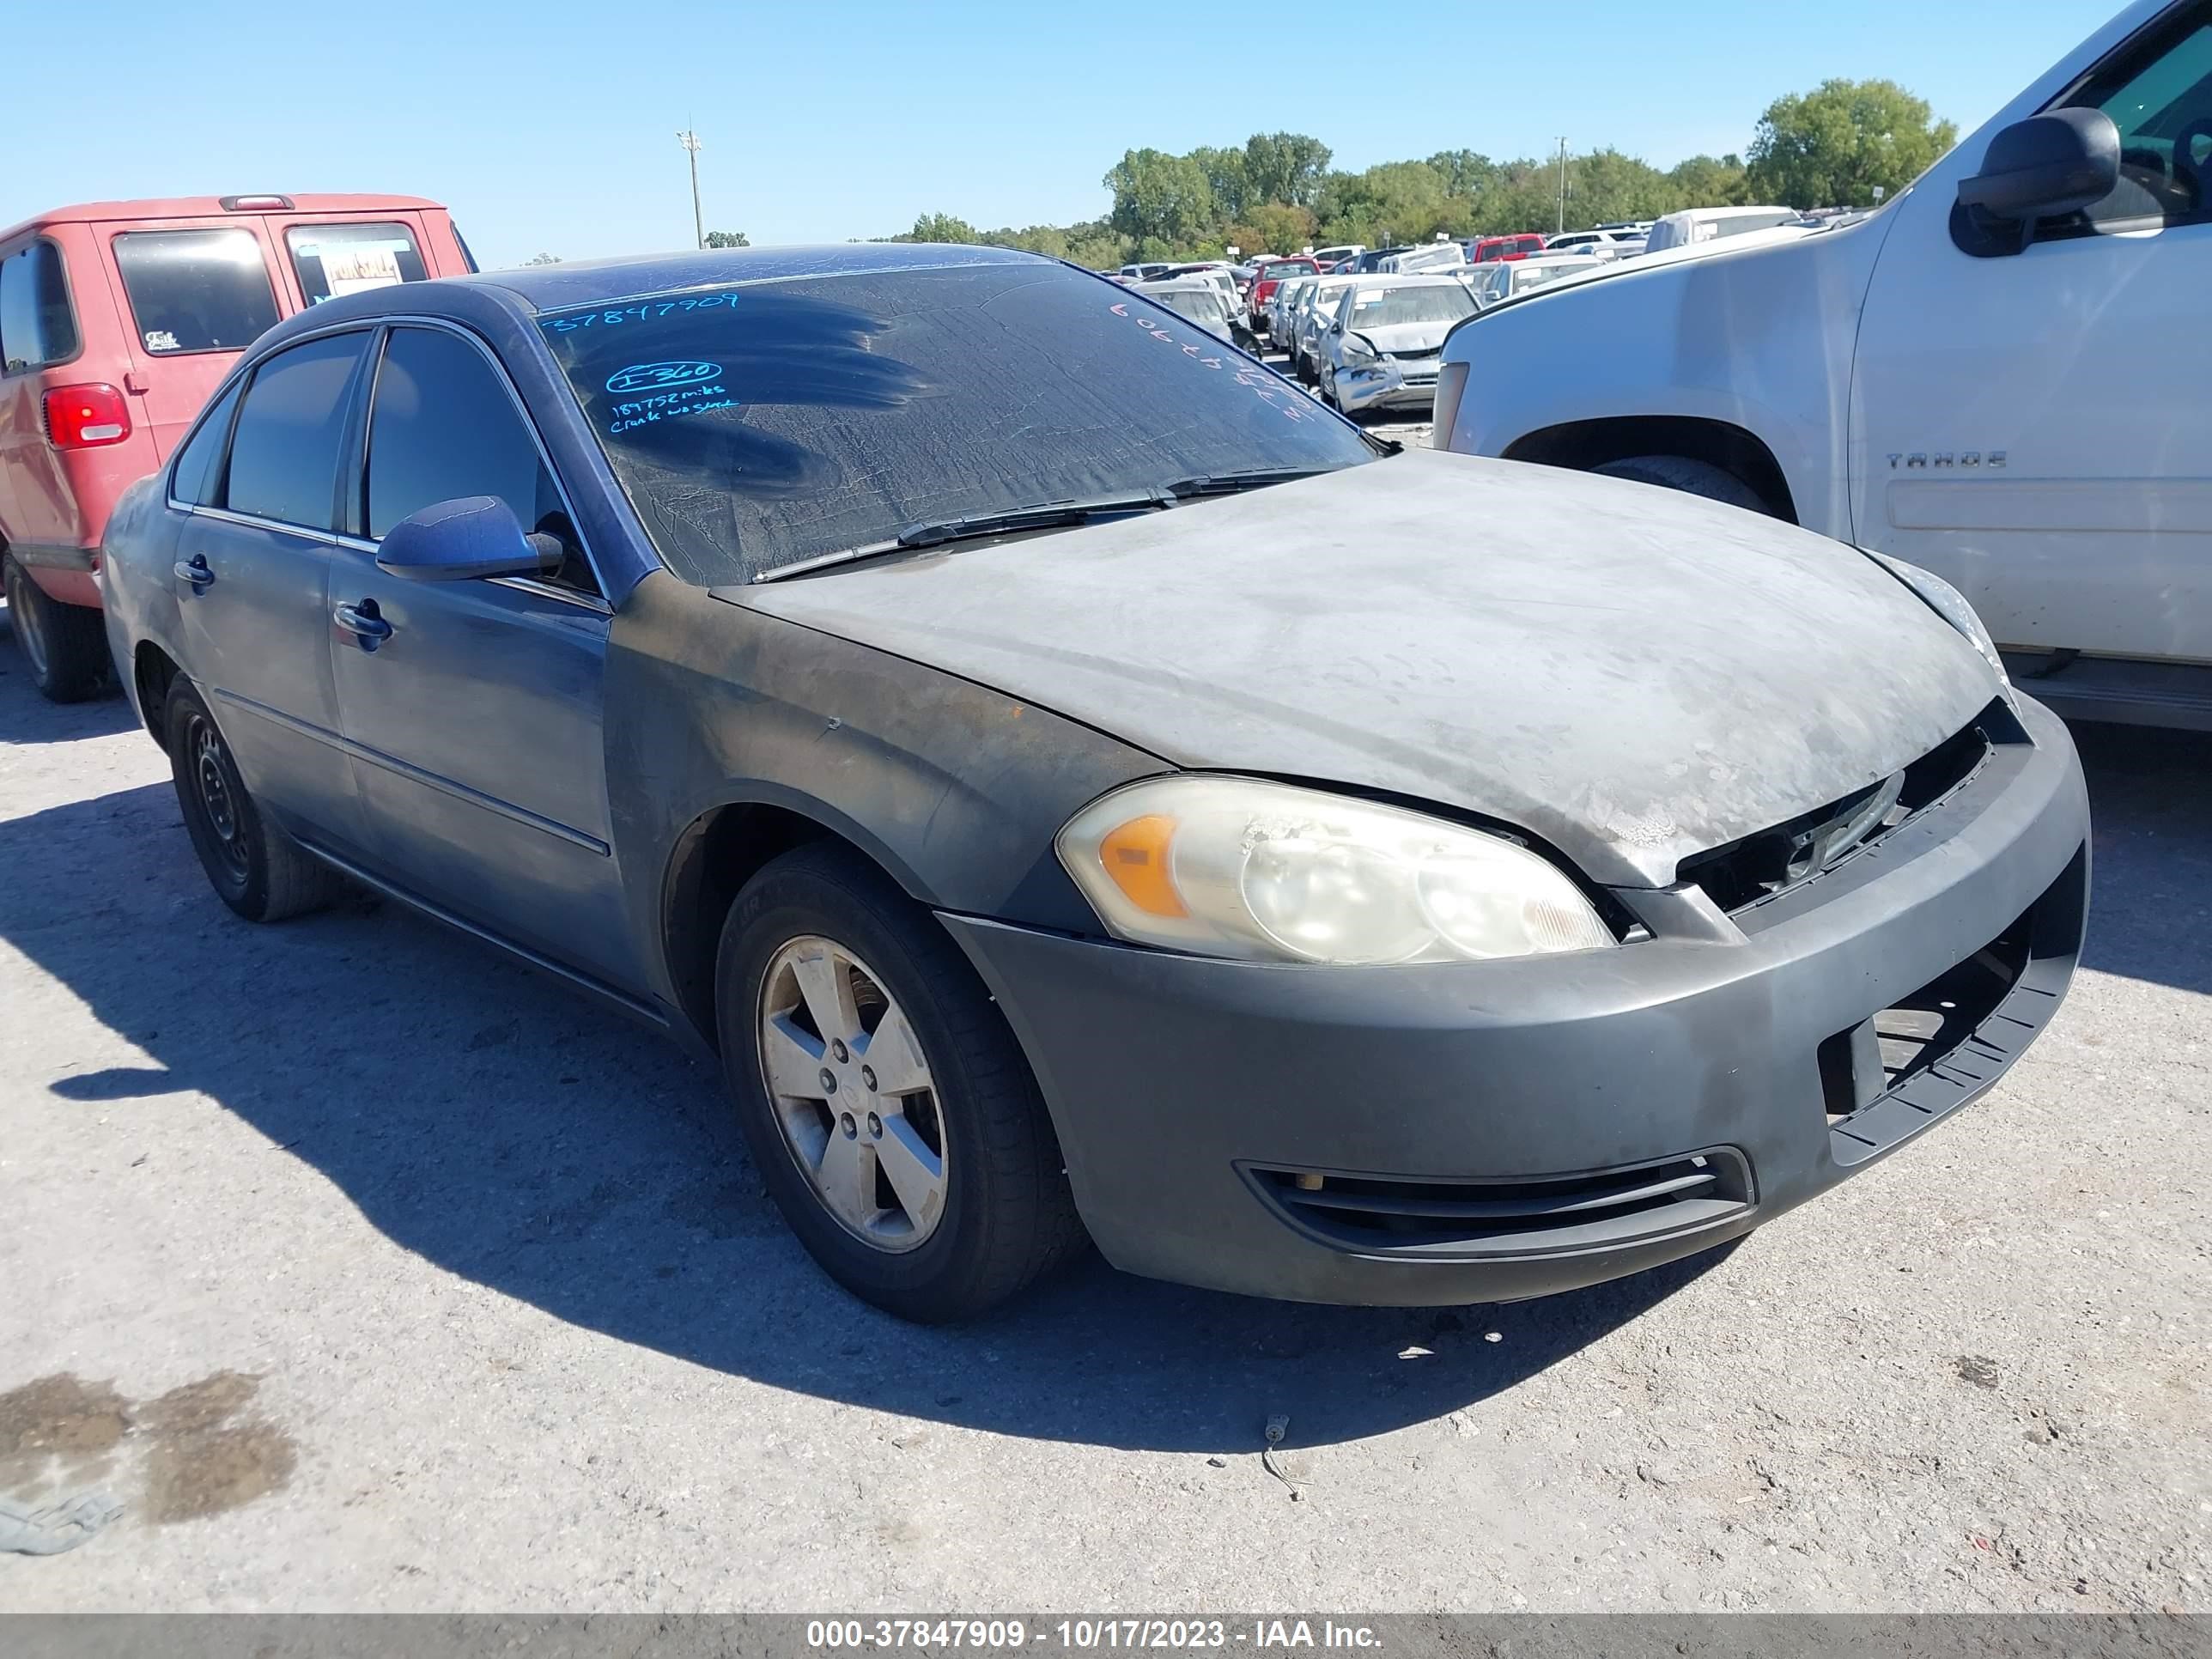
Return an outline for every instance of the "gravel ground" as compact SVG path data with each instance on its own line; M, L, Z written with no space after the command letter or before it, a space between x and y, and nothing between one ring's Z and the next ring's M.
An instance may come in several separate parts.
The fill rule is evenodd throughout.
M2085 728L2100 818L2088 963L2056 1026L1995 1093L1924 1140L1723 1255L1591 1292L1506 1308L1404 1312L1281 1307L1139 1282L1091 1261L981 1327L907 1329L842 1296L787 1237L727 1130L714 1081L659 1040L395 908L363 900L298 924L252 928L220 907L191 858L159 755L117 702L49 707L0 644L0 1491L43 1502L102 1486L126 1505L121 1520L73 1554L0 1559L0 1606L22 1609L2212 1609L2208 1048L2212 1025L2212 741ZM1261 1468L1262 1424L1290 1417L1285 1486Z

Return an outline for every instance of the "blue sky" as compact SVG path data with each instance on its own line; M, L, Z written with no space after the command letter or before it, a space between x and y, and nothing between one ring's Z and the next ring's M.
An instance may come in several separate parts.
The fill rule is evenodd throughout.
M2110 15L2100 1L2009 0L2005 6L1866 0L1839 8L1799 0L1581 0L1577 3L1310 0L1136 8L1048 0L1020 4L783 0L781 4L461 0L325 6L88 0L28 8L6 31L18 88L46 64L76 92L14 120L0 182L0 226L74 200L277 190L384 190L446 201L487 267L515 263L543 249L571 258L690 246L691 209L678 128L697 129L707 227L744 230L757 242L831 240L902 231L924 210L955 212L983 228L1088 218L1107 204L1098 179L1125 148L1239 143L1255 129L1310 131L1348 168L1467 146L1499 157L1611 144L1666 166L1692 153L1741 150L1766 102L1833 76L1897 78L1968 131ZM112 68L87 61L106 42L118 53Z

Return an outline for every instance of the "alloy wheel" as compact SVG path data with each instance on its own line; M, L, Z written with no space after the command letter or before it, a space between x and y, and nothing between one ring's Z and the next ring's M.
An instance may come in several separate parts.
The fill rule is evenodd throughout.
M758 1047L763 1086L788 1151L825 1210L853 1236L886 1253L904 1253L926 1243L945 1217L948 1147L929 1064L911 1024L872 969L850 951L828 939L809 935L789 940L774 954L763 977L758 1013Z

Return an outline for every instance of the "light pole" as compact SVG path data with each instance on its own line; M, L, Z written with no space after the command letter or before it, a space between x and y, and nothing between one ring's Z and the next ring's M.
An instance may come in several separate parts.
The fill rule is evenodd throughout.
M1567 140L1563 135L1559 140L1559 167L1557 233L1563 234L1565 230L1565 203L1566 191Z
M696 157L702 146L694 131L688 128L678 133L679 143L689 156L691 191L695 222L695 248L704 248L703 221L701 211Z

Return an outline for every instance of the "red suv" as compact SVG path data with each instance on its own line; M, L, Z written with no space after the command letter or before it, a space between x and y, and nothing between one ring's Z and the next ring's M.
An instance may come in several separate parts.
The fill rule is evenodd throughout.
M1255 276L1247 296L1255 333L1260 332L1259 320L1266 306L1282 280L1291 276L1318 274L1320 269L1316 261L1309 256L1263 261L1255 267Z
M469 272L476 267L442 206L416 198L271 195L91 204L56 210L0 233L0 557L11 624L40 691L55 701L76 701L102 688L111 670L96 580L101 538L112 505L126 485L161 465L242 349L280 319L332 296L391 283Z
M1484 263L1494 261L1517 261L1546 252L1546 238L1540 234L1523 233L1480 239L1474 243L1469 253L1470 263Z

